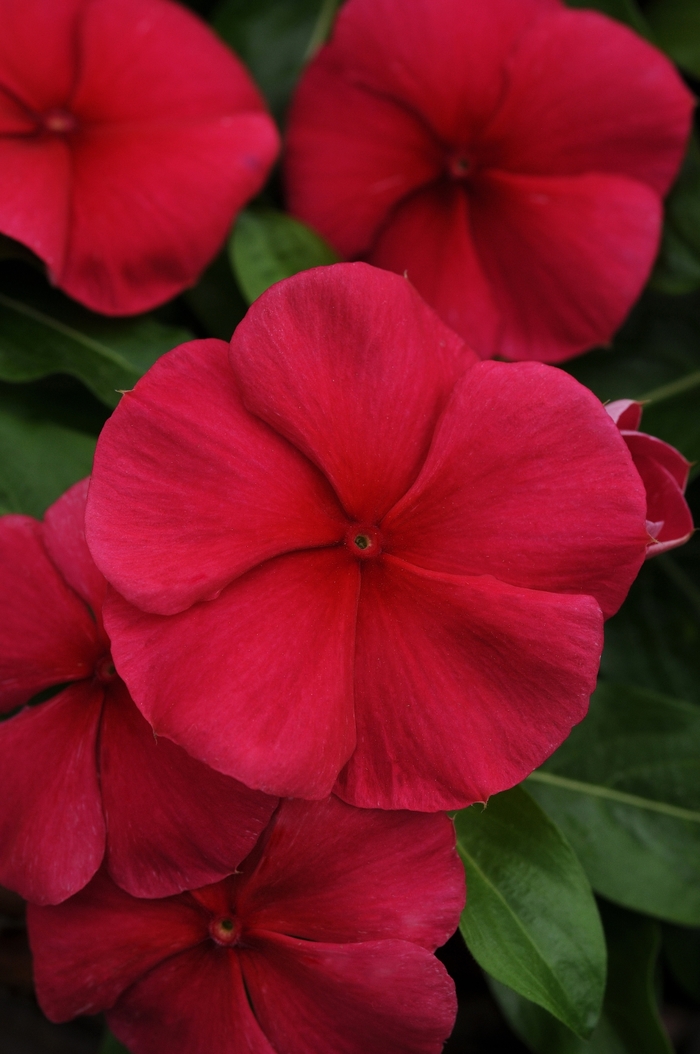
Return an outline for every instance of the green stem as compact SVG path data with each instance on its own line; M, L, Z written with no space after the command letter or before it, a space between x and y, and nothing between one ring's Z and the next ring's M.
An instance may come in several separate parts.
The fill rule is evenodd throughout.
M645 798L603 786L572 779L541 770L537 770L528 777L526 782L530 781L537 782L588 795L662 814L671 817L696 823L700 823L700 812Z
M694 389L700 386L700 371L696 371L688 375L675 381L663 385L640 397L638 401L646 405L657 403Z

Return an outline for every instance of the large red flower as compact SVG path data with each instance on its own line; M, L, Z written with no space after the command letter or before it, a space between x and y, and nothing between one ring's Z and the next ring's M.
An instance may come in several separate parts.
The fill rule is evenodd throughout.
M4 760L0 801L0 882L38 903L56 903L75 893L91 879L104 859L113 879L136 896L163 896L227 875L250 850L277 802L197 762L168 739L157 739L133 703L113 665L101 615L105 583L87 551L83 527L87 484L86 480L72 488L48 510L43 524L27 516L8 515L0 519L0 606L4 614L0 636L0 712L7 713L52 686L62 688L47 701L28 706L0 723L0 754Z
M356 805L427 810L463 806L517 783L550 754L585 713L599 663L603 616L616 611L645 556L645 491L617 428L593 394L558 369L533 363L482 363L444 326L404 279L360 263L315 269L276 285L255 302L228 346L217 340L191 342L165 355L123 399L99 439L87 510L88 540L97 563L119 592L106 597L105 617L117 663L139 707L156 729L211 765L249 785L287 796L322 798L337 783L337 794Z
M463 335L481 356L559 362L611 336L644 286L658 247L663 196L678 169L689 128L693 99L667 59L628 29L592 11L569 11L557 0L348 0L340 12L332 39L305 72L292 107L287 146L287 183L291 210L326 236L342 254L404 273L447 323Z
M242 65L200 20L170 0L0 0L0 231L25 244L45 261L52 281L85 305L108 314L136 313L161 303L191 284L222 243L236 211L261 187L278 148L278 136L261 98Z
M618 400L606 405L607 412L620 429L645 487L647 498L647 528L649 535L647 559L688 542L694 530L692 515L684 496L691 465L677 449L654 436L638 431L644 405L633 400Z
M438 1054L452 1027L456 1008L453 983L432 953L455 930L464 901L464 875L454 849L454 833L447 817L357 810L332 798L322 802L285 802L240 872L221 883L159 901L136 900L120 890L102 872L74 898L56 907L30 907L28 918L39 1000L48 1017L56 1021L105 1009L112 1031L136 1054L326 1054Z

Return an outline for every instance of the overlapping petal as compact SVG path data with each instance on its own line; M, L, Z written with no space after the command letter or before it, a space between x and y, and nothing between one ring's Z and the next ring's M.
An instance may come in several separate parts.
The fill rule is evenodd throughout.
M463 871L454 849L454 830L448 818L355 809L333 796L322 802L286 801L281 805L265 841L264 850L252 871L247 866L237 888L237 908L249 928L292 935L307 941L320 940L338 943L388 939L397 934L432 951L450 937L464 900ZM421 911L416 911L416 899L420 899Z
M106 692L99 751L101 791L108 832L106 861L110 874L120 886L136 897L163 897L215 881L229 874L249 853L275 807L277 799L252 790L202 764L166 738L157 738L129 697L119 679Z
M336 543L343 538L345 527L339 507L326 481L298 451L242 406L228 361L228 346L220 340L187 343L162 358L124 399L106 425L99 439L86 516L88 539L93 557L108 579L125 597L145 610L171 614L214 595L251 567L282 552Z
M90 675L99 652L95 625L84 605L65 583L48 557L42 541L42 526L30 517L9 515L0 519L0 606L4 612L0 634L0 709L7 710L27 701L40 690L69 681L79 680Z
M75 84L75 65L78 59L78 25L87 0L63 0L59 3L47 3L43 0L3 0L2 11L3 32L0 38L0 87L21 101L26 108L38 113L64 104Z
M0 725L0 753L4 759L0 805L0 883L19 892L24 897L38 904L55 904L69 897L86 884L98 869L104 852L105 832L96 762L97 740L102 700L102 688L87 681L66 688L55 698L36 707L29 707Z
M66 582L89 607L99 626L101 626L101 611L107 584L91 557L85 537L85 511L89 482L88 478L75 484L45 511L41 537L51 560Z
M70 153L66 144L57 138L48 141L20 136L0 136L0 228L2 233L24 244L56 271L62 267L65 255L70 213L70 180L71 166Z
M477 359L453 332L444 327L407 281L363 264L345 264L301 273L267 291L237 329L231 343L231 361L246 407L288 438L320 468L331 483L347 514L359 521L376 522L414 481L427 452L433 430L457 377Z
M683 494L685 483L679 485L678 478L687 477L689 465L675 449L653 437L639 432L623 433L646 491L648 528L654 540L647 550L647 557L651 557L683 544L690 538L694 529L693 517Z
M134 910L134 898L115 885L102 869L87 887L63 904L52 907L28 907L29 936L35 963L35 983L44 1013L53 1021L64 1021L78 1014L93 1013L110 1008L122 992L144 973L164 960L201 942L208 936L207 916L192 898L181 896L138 902L138 910Z
M356 682L357 749L339 779L336 791L344 800L364 808L406 808L425 811L463 807L517 783L549 756L586 712L596 678L602 646L602 614L593 598L516 588L486 576L470 578L424 571L390 557L364 574L357 633Z
M267 563L233 583L213 604L201 603L175 616L163 617L143 613L112 592L105 603L105 624L112 640L115 663L130 688L132 697L158 734L170 738L204 762L252 787L286 796L325 798L355 745L353 709L353 658L359 571L342 546L288 555Z
M429 457L417 482L381 524L389 551L425 569L457 575L491 575L514 586L595 597L607 617L618 609L641 565L644 553L646 500L643 487L617 428L593 394L566 374L535 363L510 364L480 363L461 380L436 432Z
M317 1054L321 1050L340 1054L438 1054L453 1027L456 1004L453 985L443 966L425 949L401 940L338 944L304 941L275 934L249 936L249 947L241 951L242 974L256 1017L274 1048L288 1054Z

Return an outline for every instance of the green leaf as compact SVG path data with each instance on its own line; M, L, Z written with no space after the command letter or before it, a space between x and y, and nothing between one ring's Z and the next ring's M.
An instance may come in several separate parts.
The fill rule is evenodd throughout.
M580 1039L544 1010L497 982L489 982L493 993L514 1030L536 1054L672 1054L672 1049L660 1020L654 989L654 972L660 943L658 923L607 904L600 904L608 950L608 977L601 1019L589 1040Z
M281 121L290 96L304 63L329 30L338 0L223 0L216 10L213 19L213 26L245 63L265 96L274 115Z
M239 215L229 246L233 269L244 295L250 304L274 283L307 269L336 262L339 258L332 248L316 233L299 221L284 213L271 209L248 209Z
M696 76L700 76L700 6L697 0L651 0L645 10L645 16L652 29L658 45L671 56L677 64Z
M599 917L588 881L576 857L563 836L521 787L492 797L485 809L475 806L456 813L457 846L467 873L468 900L459 926L467 944L478 963L494 977L545 1008L582 1036L590 1033L599 1015L605 980L605 949Z
M159 356L192 336L188 331L161 323L149 315L126 319L112 319L88 311L50 287L38 275L34 276L29 269L8 271L7 264L0 277L0 380L26 382L57 373L64 373L79 379L108 406L114 407L119 400L118 389L129 390Z
M589 714L545 765L530 776L525 785L570 840L595 890L621 905L680 924L697 925L700 919L700 707L631 687L602 682L592 698Z
M101 1044L98 1054L129 1054L127 1048L122 1044L108 1031L106 1031Z
M80 420L80 407L62 393L56 396L48 386L19 386L0 384L0 513L19 512L40 518L47 507L70 486L90 473L97 435L80 427L90 428L90 423Z
M691 929L665 924L663 928L663 948L665 958L676 980L691 998L700 1004L700 929Z
M595 9L617 20L630 26L644 37L651 38L651 32L648 24L634 0L565 0L568 7L577 8Z
M692 133L684 162L678 177L667 198L666 203L664 232L661 249L651 281L652 287L669 294L681 294L700 288L700 179L700 145L697 134Z
M184 293L184 299L202 326L210 336L229 341L235 328L245 315L248 306L244 300L232 274L228 253L222 251L205 271L196 286Z

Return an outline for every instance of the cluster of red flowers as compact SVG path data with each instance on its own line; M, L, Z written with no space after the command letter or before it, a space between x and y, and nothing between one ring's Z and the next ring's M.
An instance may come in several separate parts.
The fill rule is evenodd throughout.
M662 195L678 167L689 125L691 98L664 57L601 15L567 11L555 0L409 0L360 0L347 0L332 40L305 73L292 110L286 166L291 206L356 262L303 272L260 296L230 341L196 340L167 353L123 399L100 437L92 479L75 485L38 522L23 515L0 519L0 601L7 614L0 636L0 750L6 763L0 812L0 881L27 896L39 999L52 1020L101 1011L134 1054L438 1053L455 1019L454 988L432 952L456 929L465 882L445 810L467 806L518 783L551 754L585 714L600 660L603 620L619 608L645 557L683 543L693 528L683 495L689 465L673 448L637 430L642 408L629 400L606 407L569 375L549 365L611 336L648 276L658 242ZM0 47L0 229L42 257L52 281L94 310L128 314L162 302L190 284L219 247L237 209L261 187L279 148L274 125L243 67L192 14L165 0L0 0L5 32Z

